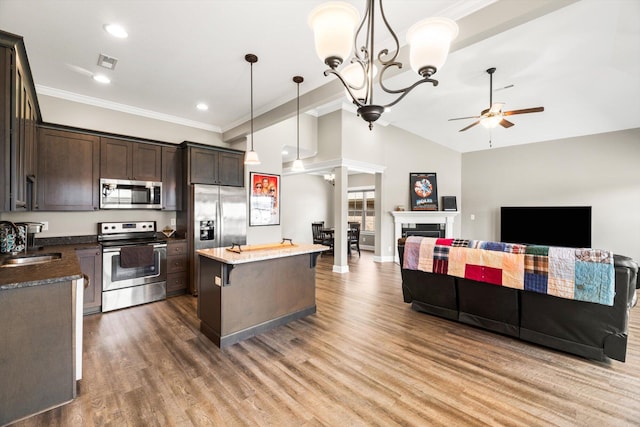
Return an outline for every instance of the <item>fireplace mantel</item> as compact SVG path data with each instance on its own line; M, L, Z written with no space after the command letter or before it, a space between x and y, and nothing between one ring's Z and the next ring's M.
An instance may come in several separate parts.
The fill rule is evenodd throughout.
M399 262L399 257L397 251L397 241L402 235L402 224L445 224L445 238L453 238L453 230L454 218L460 213L456 211L391 211L390 214L394 217L395 233L394 232L396 248L394 258L395 262Z

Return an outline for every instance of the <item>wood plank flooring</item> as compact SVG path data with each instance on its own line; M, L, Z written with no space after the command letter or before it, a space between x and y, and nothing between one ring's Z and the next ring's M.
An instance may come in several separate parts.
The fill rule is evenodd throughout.
M399 265L373 263L371 252L364 252L349 259L349 274L332 273L332 256L321 256L317 270L317 313L221 351L199 332L195 298L188 296L173 297L165 301L84 318L84 375L76 401L15 424L21 426L420 426L623 426L640 425L640 307L632 310L627 362L599 362L587 360L411 310L402 300Z

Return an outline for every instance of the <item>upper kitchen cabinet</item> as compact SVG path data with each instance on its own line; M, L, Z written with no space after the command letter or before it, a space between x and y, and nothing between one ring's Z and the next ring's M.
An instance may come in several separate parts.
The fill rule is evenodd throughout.
M175 146L163 146L162 149L162 210L178 211L182 209L182 150Z
M161 182L162 178L162 146L153 144L144 143L101 137L100 178Z
M37 161L36 126L41 120L40 112L24 44L21 37L0 31L0 165L3 170L0 175L0 211L23 211L35 209L36 199L35 187L38 178L36 173Z
M236 186L240 187L244 186L244 152L235 150L217 149L191 143L183 143L182 146L187 150L186 154L186 164L187 174L190 184L207 184Z
M99 210L100 137L94 135L41 127L39 131L38 146L38 210L47 211L76 211Z

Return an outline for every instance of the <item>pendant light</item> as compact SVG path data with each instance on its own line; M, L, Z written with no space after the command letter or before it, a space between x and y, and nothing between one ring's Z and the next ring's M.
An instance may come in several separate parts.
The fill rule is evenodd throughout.
M305 170L304 166L300 158L299 150L300 140L299 142L300 137L299 133L300 105L300 85L305 79L301 76L296 76L292 79L297 85L297 155L296 159L293 163L291 170L295 172L300 172Z
M254 149L254 142L253 119L253 64L258 61L258 57L253 54L245 54L245 60L250 63L251 69L251 92L250 90L251 104L250 132L251 140L251 150L246 152L245 159L245 164L250 165L258 165L261 163L257 153Z

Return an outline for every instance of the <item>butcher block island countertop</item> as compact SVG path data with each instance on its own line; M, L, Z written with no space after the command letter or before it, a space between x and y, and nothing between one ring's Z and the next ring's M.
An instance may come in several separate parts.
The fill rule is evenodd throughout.
M204 249L198 250L200 266L198 285L198 316L201 322L200 330L218 346L223 348L316 312L315 293L315 273L316 259L321 252L331 248L315 244L293 244L284 242L265 245L247 246L239 252L222 248Z

